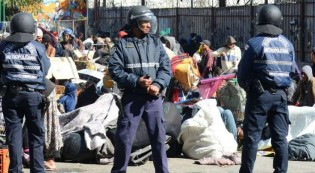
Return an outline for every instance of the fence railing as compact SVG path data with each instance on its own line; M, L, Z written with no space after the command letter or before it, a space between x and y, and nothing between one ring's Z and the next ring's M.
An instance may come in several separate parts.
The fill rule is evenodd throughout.
M158 31L168 28L172 29L170 35L175 36L177 40L188 39L191 33L199 34L204 39L211 40L213 49L221 47L227 35L231 35L235 37L238 45L243 49L247 40L258 32L255 29L256 14L261 5L257 6L240 6L220 8L182 8L160 9L152 9L158 19ZM310 52L312 46L315 46L315 38L314 34L315 22L315 1L303 0L292 3L287 3L275 4L281 9L283 16L282 29L283 27L283 34L291 40L295 47L297 60L299 62L309 62ZM112 37L116 36L119 29L125 24L127 12L130 8L120 7L114 8L98 8L98 18L94 18L99 28L94 28L104 32L110 32Z

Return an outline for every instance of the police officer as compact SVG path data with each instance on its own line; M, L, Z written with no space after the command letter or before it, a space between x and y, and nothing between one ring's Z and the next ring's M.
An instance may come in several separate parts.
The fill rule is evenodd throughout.
M26 120L25 122L28 128L29 145L31 162L30 167L30 172L34 172L41 173L45 172L44 165L43 149L44 145L44 127L41 115L42 97L41 92L46 88L44 80L50 66L50 62L46 54L44 46L34 40L36 25L36 23L31 14L22 12L14 15L10 23L10 36L0 43L1 83L7 88L3 98L2 105L6 129L6 138L9 149L10 157L9 173L22 173L22 124L24 116Z
M283 173L287 172L288 164L288 145L286 137L288 134L288 127L289 123L286 88L290 86L291 80L290 76L294 71L293 63L295 59L294 49L292 43L285 37L281 34L283 29L279 28L282 20L282 14L278 7L271 5L265 5L259 10L256 28L261 33L249 40L245 47L245 51L238 67L238 72L237 76L240 86L247 91L247 101L245 110L244 127L244 139L242 155L242 163L239 173L252 173L256 157L258 143L261 138L262 130L265 126L267 122L270 129L272 146L275 152L274 162L273 166L276 173Z
M162 105L161 92L169 83L171 76L169 57L167 55L159 38L151 34L156 33L157 22L156 18L150 9L144 6L135 6L130 9L127 15L127 21L131 28L127 35L120 39L117 45L116 50L109 62L109 71L113 80L116 81L119 87L124 89L124 93L122 97L122 115L118 118L115 146L114 164L111 172L126 172L127 167L129 160L134 137L141 118L143 119L147 127L152 149L153 161L156 173L168 173L168 167L165 145L165 131Z

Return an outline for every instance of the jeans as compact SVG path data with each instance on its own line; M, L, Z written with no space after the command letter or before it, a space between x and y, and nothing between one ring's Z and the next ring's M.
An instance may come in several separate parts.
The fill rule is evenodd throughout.
M221 107L218 106L218 108L221 114L221 116L226 128L229 132L233 134L235 140L237 140L237 130L236 125L233 114L230 110L227 109L225 110Z

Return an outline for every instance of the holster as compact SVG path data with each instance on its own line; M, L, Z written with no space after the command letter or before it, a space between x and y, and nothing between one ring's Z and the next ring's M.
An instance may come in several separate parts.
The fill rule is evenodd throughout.
M42 114L45 114L46 110L47 111L50 104L50 102L48 98L49 97L47 97L43 95L42 98L42 105L41 106L42 110Z
M252 84L252 88L253 92L258 93L256 94L260 95L265 92L265 90L263 86L260 81L261 80L255 79L254 79Z

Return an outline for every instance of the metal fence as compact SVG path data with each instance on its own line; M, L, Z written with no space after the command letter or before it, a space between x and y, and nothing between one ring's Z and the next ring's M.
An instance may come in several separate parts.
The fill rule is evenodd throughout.
M199 34L202 38L210 40L214 49L221 47L227 35L231 35L235 37L240 47L243 48L249 38L256 34L255 25L255 21L256 13L261 6L261 5L257 6L242 6L219 8L215 8L211 7L207 8L182 8L160 9L152 9L158 18L158 30L162 30L166 28L171 28L171 35L175 36L178 40L183 39L187 39L191 33ZM305 63L310 62L310 51L312 46L315 46L315 38L314 34L315 26L315 4L314 0L301 0L299 1L289 1L293 3L280 3L276 5L282 10L283 18L282 27L284 31L284 35L290 39L294 45L296 50L296 55L298 62ZM125 24L128 8L122 7L109 8L99 7L96 13L97 17L93 18L96 27L101 31L111 33L112 38L116 36L119 29Z

